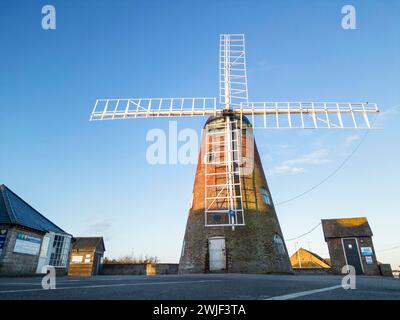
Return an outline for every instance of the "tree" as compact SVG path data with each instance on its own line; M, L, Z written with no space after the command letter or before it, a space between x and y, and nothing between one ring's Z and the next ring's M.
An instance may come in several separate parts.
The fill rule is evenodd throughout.
M112 260L106 257L103 262L105 264L114 264L112 263L119 264L135 264L152 263L154 264L159 262L159 258L156 256L151 256L147 255L143 258L142 254L140 257L135 257L131 255L126 255L116 259L112 259Z

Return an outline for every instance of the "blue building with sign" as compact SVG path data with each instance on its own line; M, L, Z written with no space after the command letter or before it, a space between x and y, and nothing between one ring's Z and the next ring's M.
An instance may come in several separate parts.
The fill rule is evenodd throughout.
M16 194L4 185L0 185L0 274L6 274L25 275L46 272L43 268L48 265L56 267L59 273L67 273L68 262L71 245L72 236L60 228L32 207Z

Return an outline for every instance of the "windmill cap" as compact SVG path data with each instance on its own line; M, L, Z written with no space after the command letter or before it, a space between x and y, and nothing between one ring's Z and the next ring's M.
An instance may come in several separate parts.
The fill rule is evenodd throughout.
M233 113L229 116L231 116L231 119L240 121L244 124L251 126L251 123L247 117L243 115L241 116L240 116ZM209 124L215 121L221 120L225 118L226 115L222 115L220 116L210 116L205 123L204 128Z

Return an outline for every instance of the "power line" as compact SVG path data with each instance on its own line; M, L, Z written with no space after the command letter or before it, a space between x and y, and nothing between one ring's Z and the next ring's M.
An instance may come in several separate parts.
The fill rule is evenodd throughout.
M389 248L381 250L377 250L377 252L383 252L396 249L399 248L400 248L400 245L399 245Z
M297 237L289 239L286 239L286 241L292 241L300 238L311 233L313 231L322 224L321 223L320 221L318 224L309 231Z
M288 203L301 197L309 193L315 189L320 186L332 177L349 161L359 148L365 140L368 135L370 130L367 130L357 146L354 149L344 160L337 168L326 177L318 183L312 187L301 193L293 197L278 203L275 205L277 206ZM374 120L371 126L372 128L376 121L378 117L378 115Z

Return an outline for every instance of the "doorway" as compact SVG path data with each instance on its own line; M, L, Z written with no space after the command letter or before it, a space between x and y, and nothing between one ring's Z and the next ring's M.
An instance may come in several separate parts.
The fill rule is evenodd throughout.
M363 271L360 258L357 242L355 238L352 238L348 239L342 239L344 249L346 257L347 265L352 265L355 269L356 274L358 275L363 274Z
M212 271L221 271L226 270L226 257L225 238L223 237L212 237L214 238L209 238L208 242L209 254L209 270Z

